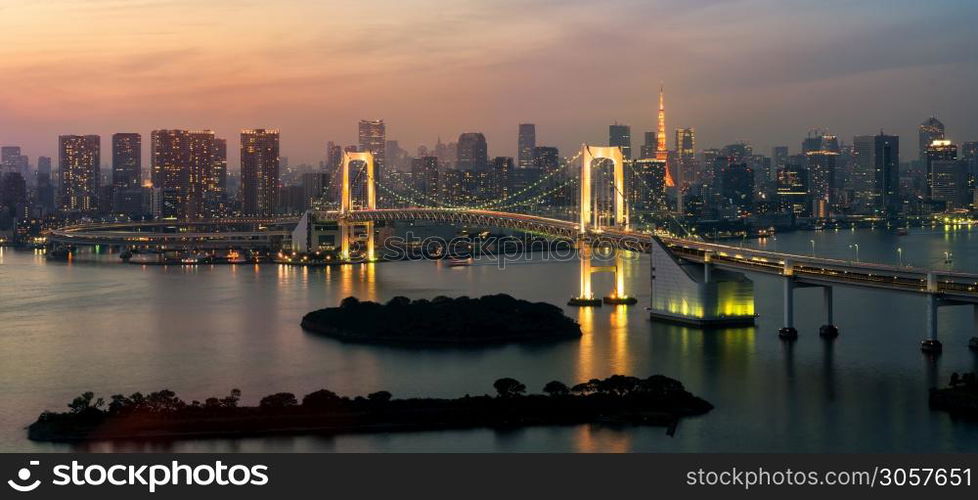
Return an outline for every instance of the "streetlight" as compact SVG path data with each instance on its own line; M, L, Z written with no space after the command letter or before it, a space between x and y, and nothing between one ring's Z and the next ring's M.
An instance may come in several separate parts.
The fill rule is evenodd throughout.
M812 251L811 249L811 254L813 258L815 255L815 240L813 239L811 240L810 240Z
M897 250L899 258L899 263L900 267L903 267L902 250L902 248L898 248Z
M859 247L858 243L856 243L853 245L855 249L855 258L856 262L859 262Z

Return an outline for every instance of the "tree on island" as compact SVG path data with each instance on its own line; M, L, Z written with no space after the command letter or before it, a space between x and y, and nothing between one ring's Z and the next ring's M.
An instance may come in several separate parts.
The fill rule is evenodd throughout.
M93 405L94 393L89 391L84 393L80 396L75 398L72 402L67 405L73 414L81 414L93 409L97 410L103 406L104 402L103 398L98 398Z
M547 383L543 388L543 392L549 395L554 397L559 396L564 396L569 394L570 390L567 385L559 381L554 380Z
M392 393L383 390L368 394L367 399L372 402L377 403L386 403L392 399Z
M515 379L506 377L496 380L493 385L497 392L499 397L506 398L520 396L526 392L526 386Z
M324 409L335 408L341 404L342 400L340 396L333 392L325 389L323 389L310 393L303 397L302 404L303 408L318 409Z
M259 407L265 410L271 410L288 408L297 406L298 404L297 400L294 394L285 392L281 392L264 397L260 400Z

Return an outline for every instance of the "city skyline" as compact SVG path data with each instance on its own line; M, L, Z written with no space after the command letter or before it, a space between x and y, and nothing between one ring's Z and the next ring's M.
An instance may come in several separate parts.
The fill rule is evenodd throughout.
M246 127L274 127L282 131L282 154L296 164L322 161L326 141L356 145L359 119L384 119L388 136L409 150L473 130L485 133L491 156L517 156L517 123L535 123L536 143L573 151L583 142L604 144L608 123L630 124L634 138L656 127L657 89L665 81L670 129L695 127L698 145L718 147L745 139L761 152L782 144L797 152L804 132L820 126L845 139L879 130L910 139L923 119L934 114L947 125L950 139L959 143L977 138L976 103L967 84L978 72L973 49L976 37L967 22L978 6L951 0L890 10L891 2L794 6L768 2L613 2L595 19L590 5L579 2L530 2L517 17L509 6L464 2L448 7L420 1L408 7L381 1L370 6L341 2L325 8L284 1L274 8L247 6L232 14L223 1L197 7L209 23L189 22L179 1L11 3L3 7L9 41L0 50L0 80L9 91L0 103L0 145L20 145L28 156L57 156L57 136L68 134L111 136L115 132L136 131L147 137L152 129L212 129L221 137L233 137ZM643 65L616 48L638 44L655 48L655 61ZM342 20L355 9L375 29L363 30ZM245 40L239 33L264 26L264 34ZM765 26L747 38L737 35L744 26ZM607 78L607 72L624 68L622 79ZM228 164L240 165L234 147ZM903 157L915 157L912 140ZM633 29L654 22L657 30ZM615 32L601 21L615 19ZM884 7L893 16L875 16ZM312 27L307 18L326 23ZM531 70L544 64L547 72Z

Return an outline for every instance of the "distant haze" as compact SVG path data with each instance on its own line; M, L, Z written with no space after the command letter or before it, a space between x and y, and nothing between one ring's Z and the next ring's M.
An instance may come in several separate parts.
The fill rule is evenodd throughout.
M946 124L952 141L978 140L978 2L967 0L794 1L790 0L340 0L320 1L300 0L4 0L0 5L0 144L23 146L25 154L55 156L58 133L102 134L104 152L114 131L144 133L144 145L153 128L210 128L229 140L230 164L237 170L238 131L247 127L281 128L283 153L292 164L320 162L326 141L355 144L358 119L385 119L388 136L413 154L417 145L455 140L462 131L484 131L491 155L516 155L517 123L536 122L538 145L556 145L566 154L583 142L607 144L608 125L616 121L632 125L633 146L640 144L642 131L654 129L658 84L665 82L670 149L676 127L695 127L698 149L744 140L766 155L772 145L787 144L796 153L809 128L825 128L850 142L853 135L886 132L904 137L903 159L915 157L917 124L934 113Z

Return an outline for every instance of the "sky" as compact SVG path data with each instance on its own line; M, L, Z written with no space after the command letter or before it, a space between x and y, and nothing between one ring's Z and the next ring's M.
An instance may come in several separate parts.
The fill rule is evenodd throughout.
M388 136L413 153L417 145L455 140L462 131L484 131L491 155L515 156L518 122L536 123L538 145L556 145L567 155L584 143L607 144L609 123L631 124L634 148L640 143L643 130L655 130L658 86L664 83L671 148L676 127L695 127L698 150L745 140L767 155L773 145L787 144L796 153L809 129L822 128L843 138L884 131L902 136L904 160L916 155L916 125L933 114L942 119L954 141L978 140L978 2L971 0L487 0L0 0L0 145L21 145L33 164L36 155L55 156L58 134L101 134L104 164L113 132L148 132L160 128L212 129L229 140L230 163L237 166L238 133L245 128L280 128L281 150L291 164L320 162L326 141L355 145L358 119L385 119Z

